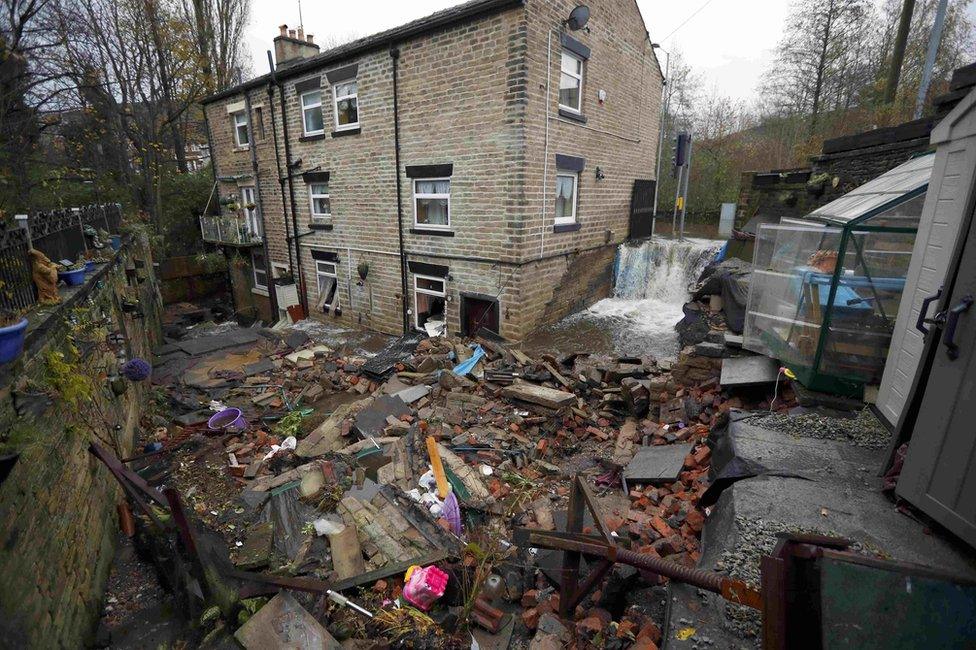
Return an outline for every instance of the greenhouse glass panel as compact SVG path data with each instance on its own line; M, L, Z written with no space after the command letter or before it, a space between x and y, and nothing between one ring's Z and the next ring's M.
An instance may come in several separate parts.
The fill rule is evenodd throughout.
M755 246L753 275L744 326L744 347L780 360L796 374L801 383L810 389L859 396L865 384L880 381L904 287L934 156L926 155L911 160L808 215L805 219L760 226Z

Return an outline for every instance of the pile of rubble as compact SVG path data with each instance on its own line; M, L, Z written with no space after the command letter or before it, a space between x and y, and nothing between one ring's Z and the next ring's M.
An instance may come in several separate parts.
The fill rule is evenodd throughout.
M710 430L725 413L743 404L722 394L718 382L721 358L704 343L684 351L676 363L650 358L609 359L584 355L532 358L496 339L403 339L376 357L339 352L298 331L249 328L170 344L157 351L157 378L167 389L168 418L160 419L141 472L155 485L174 487L206 528L221 535L236 570L269 576L303 576L328 588L283 591L273 599L245 599L200 625L209 642L232 632L245 647L265 647L276 634L272 614L286 610L308 638L351 639L368 647L367 639L421 647L470 647L472 635L480 646L507 647L511 638L531 639L531 647L655 647L659 642L664 578L618 565L596 584L568 620L559 618L560 553L518 546L518 529L563 530L571 483L577 475L595 489L604 520L621 546L692 568L698 561L705 514L697 505L708 484Z

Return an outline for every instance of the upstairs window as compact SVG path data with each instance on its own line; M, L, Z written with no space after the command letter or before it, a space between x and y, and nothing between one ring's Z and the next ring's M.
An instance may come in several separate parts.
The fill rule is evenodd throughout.
M331 208L329 188L328 183L313 183L309 185L311 215L313 219L326 219L331 218Z
M305 136L318 135L324 133L324 121L323 117L321 92L319 89L301 94L301 98L303 121L303 133Z
M249 132L246 113L242 111L233 114L233 120L236 146L243 147L248 146L250 142Z
M555 212L555 224L571 224L576 222L576 211L579 173L563 170L557 170L556 183Z
M577 113L582 113L583 60L583 59L569 51L564 49L562 52L559 97L559 107L563 109Z
M335 122L337 131L359 128L358 102L358 92L356 79L334 84L333 89Z
M247 231L250 236L260 240L263 234L263 228L257 206L255 186L245 186L240 188L241 190L242 207L244 212Z
M450 178L441 178L437 179L414 179L415 225L419 228L446 229L450 228Z

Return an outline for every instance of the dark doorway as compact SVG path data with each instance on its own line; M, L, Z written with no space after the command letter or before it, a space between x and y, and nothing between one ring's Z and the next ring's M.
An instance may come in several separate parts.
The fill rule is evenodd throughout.
M656 181L637 179L634 183L630 212L629 239L638 239L651 236L653 227L654 198Z
M497 300L491 297L475 295L461 295L461 317L462 335L473 336L482 328L497 334L499 333L499 304Z

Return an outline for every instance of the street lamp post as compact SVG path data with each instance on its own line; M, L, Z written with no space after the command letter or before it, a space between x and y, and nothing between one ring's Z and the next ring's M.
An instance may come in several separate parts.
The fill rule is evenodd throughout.
M666 55L666 62L664 78L662 89L663 96L661 116L659 123L659 141L656 161L655 184L654 199L652 219L651 237L653 237L656 227L656 221L658 209L658 202L660 181L661 159L663 151L663 145L665 133L665 122L667 115L669 105L670 97L667 87L669 81L670 69L670 52L662 48L660 44L656 43L651 43L652 50L661 49Z

